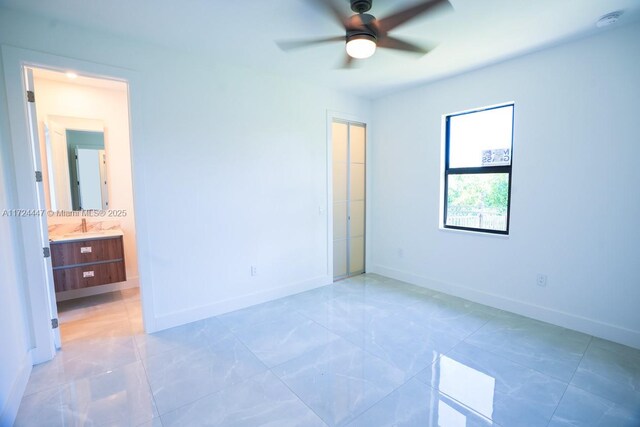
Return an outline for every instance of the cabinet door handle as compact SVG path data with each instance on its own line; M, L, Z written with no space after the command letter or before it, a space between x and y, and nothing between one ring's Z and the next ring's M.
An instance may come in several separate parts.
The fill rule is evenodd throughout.
M86 247L82 247L80 248L80 252L81 254L88 253L92 253L92 247L90 246Z
M83 278L95 277L94 276L94 271L87 271L83 272Z

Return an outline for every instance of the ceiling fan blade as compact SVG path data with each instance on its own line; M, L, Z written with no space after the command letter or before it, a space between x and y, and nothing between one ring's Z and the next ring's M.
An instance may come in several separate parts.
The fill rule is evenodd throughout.
M345 36L334 36L336 37L331 37L311 39L294 40L278 41L276 43L280 48L281 50L286 51L327 43L332 42L345 41Z
M406 41L391 36L387 36L377 41L377 46L381 48L385 48L405 51L408 52L417 53L423 55L429 52L430 49L422 47Z
M379 27L382 32L387 32L430 10L439 7L445 7L452 8L451 4L446 0L427 0L406 9L398 11L386 17L382 18L377 21Z
M345 14L343 10L339 7L337 2L334 0L308 0L313 4L320 7L331 14L331 15L340 25L346 29L349 20L349 16Z

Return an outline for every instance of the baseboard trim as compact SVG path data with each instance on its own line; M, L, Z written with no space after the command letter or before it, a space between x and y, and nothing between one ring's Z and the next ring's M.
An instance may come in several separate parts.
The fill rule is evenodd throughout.
M292 295L327 285L333 282L333 278L330 276L323 275L300 282L291 284L284 286L235 298L228 299L212 304L172 313L155 318L154 326L155 330L149 332L154 332L215 316L240 309Z
M368 272L377 274L462 298L475 302L563 327L640 349L640 332L566 312L490 293L483 292L458 284L442 282L412 273L376 264L367 267Z
M126 281L91 287L60 292L56 293L56 301L63 301L106 293L126 289L134 288L139 286L139 279L137 276L128 279Z
M19 408L22 399L32 370L32 362L30 353L26 353L20 367L14 380L7 399L0 413L0 427L9 427L14 424Z

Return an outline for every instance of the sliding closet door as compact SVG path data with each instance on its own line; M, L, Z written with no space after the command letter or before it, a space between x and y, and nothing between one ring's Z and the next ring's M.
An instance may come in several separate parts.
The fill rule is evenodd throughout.
M354 124L349 124L349 167L350 183L348 216L349 220L349 274L351 275L363 273L365 269L365 236L365 129L364 125Z
M332 127L333 158L333 251L334 279L348 276L347 258L348 254L348 142L348 123L333 122Z
M334 280L364 272L365 246L365 163L366 155L365 126L359 123L333 122L332 126L333 158L333 218Z

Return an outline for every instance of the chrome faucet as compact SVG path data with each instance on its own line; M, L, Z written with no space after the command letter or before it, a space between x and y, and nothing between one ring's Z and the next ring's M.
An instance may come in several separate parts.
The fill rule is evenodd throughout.
M86 218L82 218L82 225L81 223L82 228L82 232L85 233L87 232L87 225Z

